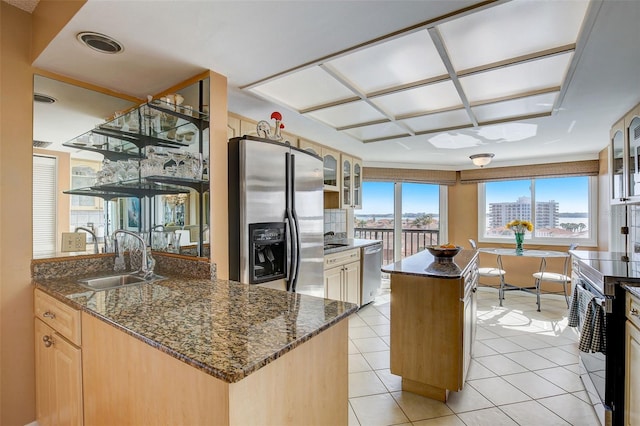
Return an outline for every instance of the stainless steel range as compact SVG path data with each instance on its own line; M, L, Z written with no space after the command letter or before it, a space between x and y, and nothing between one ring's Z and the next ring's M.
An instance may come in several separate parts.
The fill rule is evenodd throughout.
M572 256L572 282L577 286L576 291L584 290L590 292L594 303L599 304L604 312L604 350L595 352L580 351L581 376L602 425L622 425L624 421L624 393L625 365L624 361L625 351L624 345L625 313L625 286L640 287L640 261L630 261L626 253L614 252L595 252L574 250L570 252Z

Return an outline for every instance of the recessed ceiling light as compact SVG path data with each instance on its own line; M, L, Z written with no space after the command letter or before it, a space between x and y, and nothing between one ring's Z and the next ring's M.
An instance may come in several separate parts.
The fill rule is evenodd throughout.
M122 52L125 48L119 42L110 37L103 34L92 32L82 32L77 34L77 39L82 43L92 49L102 53L114 54Z
M57 100L51 96L39 93L34 93L33 100L34 98L34 102L49 104L55 103Z

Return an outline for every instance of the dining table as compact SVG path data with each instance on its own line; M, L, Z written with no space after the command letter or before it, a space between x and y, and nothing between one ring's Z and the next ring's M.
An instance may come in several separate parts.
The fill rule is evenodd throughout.
M540 258L540 264L537 272L543 273L546 270L548 258L565 258L563 274L567 276L568 268L568 260L569 256L568 252L563 251L543 250L528 250L530 249L518 250L510 248L484 247L476 249L478 252L492 254L496 256L497 265L500 270L504 270L502 260L503 256L525 257ZM518 290L537 295L537 300L538 312L540 309L540 296L539 281L535 286L525 287L512 284L505 281L504 275L500 275L499 300L500 306L503 306L504 292L509 291Z

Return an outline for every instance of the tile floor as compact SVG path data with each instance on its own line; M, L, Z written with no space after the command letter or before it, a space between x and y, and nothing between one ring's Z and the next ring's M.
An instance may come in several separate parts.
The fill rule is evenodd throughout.
M478 326L473 358L465 387L461 392L451 392L447 404L402 391L400 378L389 372L389 336L390 296L388 289L372 303L363 308L349 320L349 425L375 426L380 425L492 425L545 425L599 425L595 413L587 402L588 398L578 373L577 338L573 329L567 327L567 309L563 296L543 296L541 313L536 311L535 296L520 292L507 292L504 307L499 307L496 289L480 287L478 293Z

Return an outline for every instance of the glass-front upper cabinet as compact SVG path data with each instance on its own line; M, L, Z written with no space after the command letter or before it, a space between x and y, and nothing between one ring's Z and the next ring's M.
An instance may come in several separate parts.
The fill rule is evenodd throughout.
M629 185L628 198L640 197L640 117L636 115L632 117L627 126L629 150L628 155Z
M344 155L341 156L342 166L342 177L341 202L342 208L349 208L358 209L362 208L362 162L360 159Z
M625 181L625 169L624 165L625 161L625 153L624 151L625 141L624 120L621 120L613 126L610 133L611 141L610 164L611 188L611 192L610 194L612 202L620 202L624 200L626 194Z
M343 155L342 158L342 181L341 200L342 208L351 208L352 202L352 179L351 181L352 167L351 158Z
M362 209L362 167L361 160L354 158L352 162L353 170L353 209Z
M324 147L322 149L324 176L324 191L334 191L336 192L340 191L339 183L340 159L340 152Z
M638 104L621 119L612 126L610 133L610 157L609 162L610 196L611 204L640 203L640 104Z

